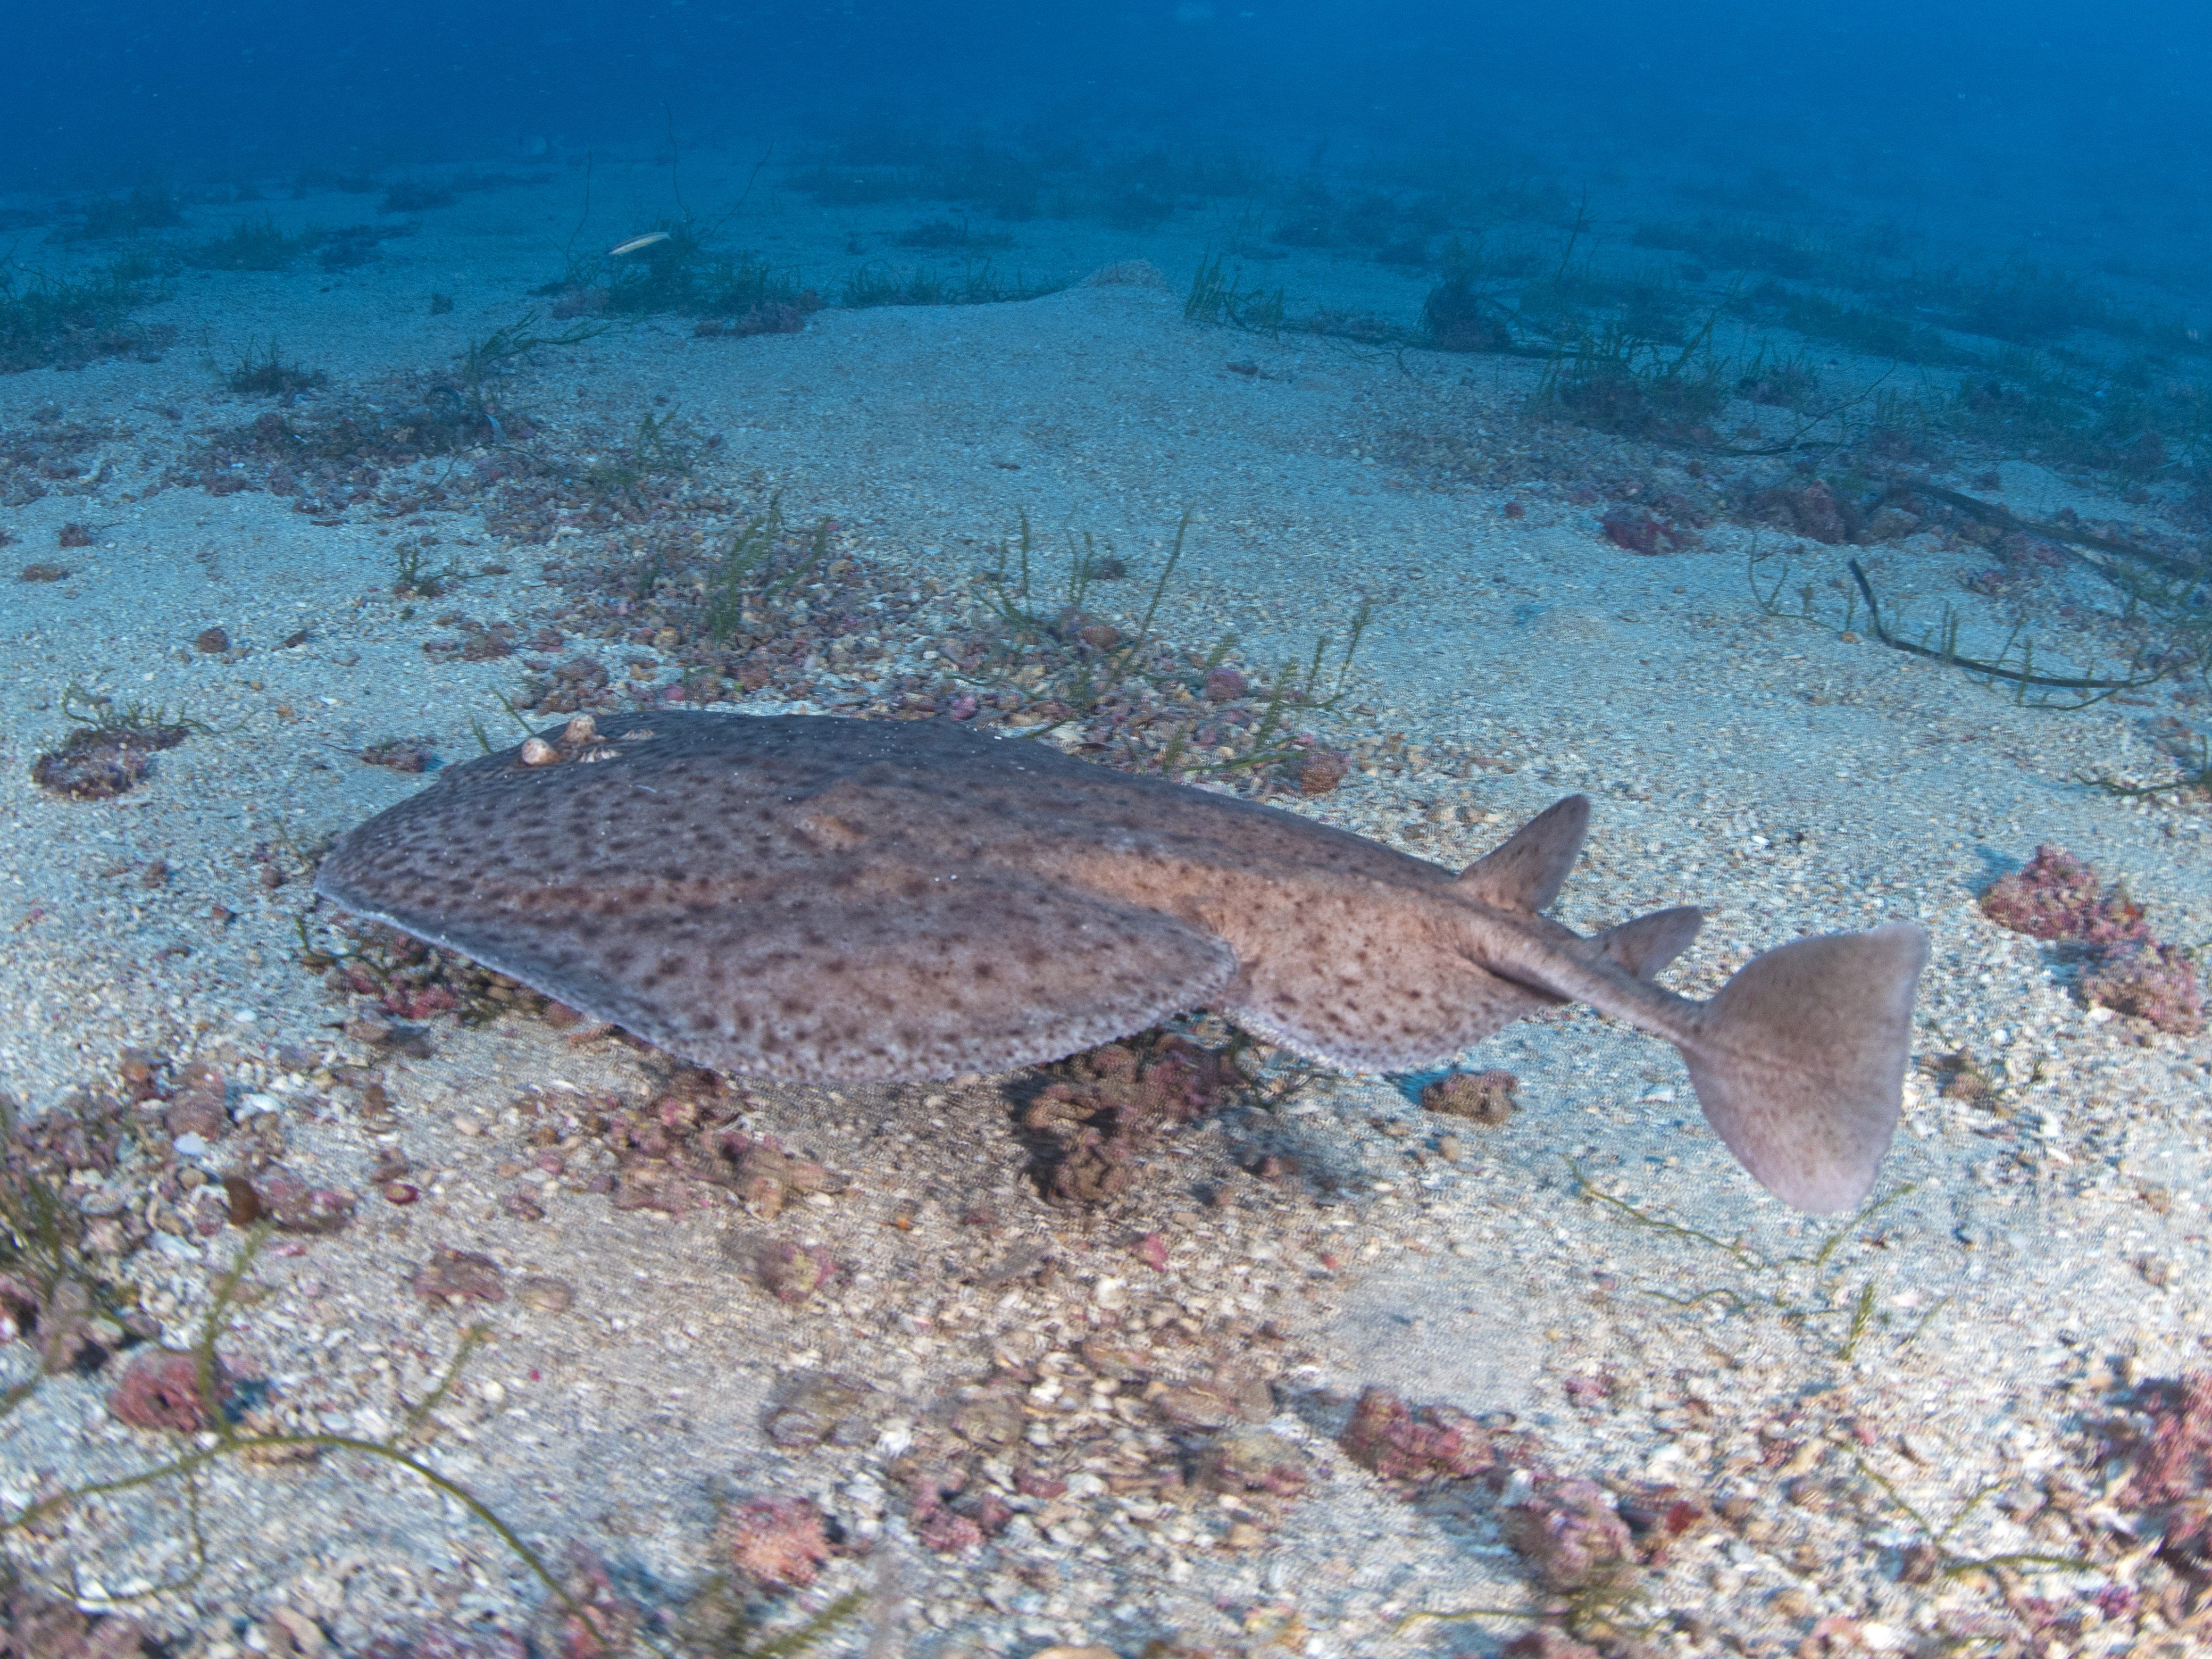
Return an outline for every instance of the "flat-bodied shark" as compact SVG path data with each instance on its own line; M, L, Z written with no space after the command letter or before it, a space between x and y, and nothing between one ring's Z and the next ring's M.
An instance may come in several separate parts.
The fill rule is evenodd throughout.
M340 906L463 954L695 1063L727 1073L807 1083L926 1080L1052 1060L1202 1006L1310 1059L1344 1070L1405 1071L1440 1063L1534 1010L1577 1000L1676 1045L1711 1125L1752 1175L1793 1206L1834 1212L1867 1195L1899 1116L1916 982L1929 955L1925 933L1908 925L1796 939L1756 957L1706 1002L1680 997L1653 981L1697 936L1698 909L1666 908L1586 938L1545 915L1578 855L1590 818L1587 797L1566 796L1462 872L1263 804L1091 764L1036 740L996 739L954 723L657 712L597 726L589 715L442 772L434 784L345 835L316 874L315 889Z

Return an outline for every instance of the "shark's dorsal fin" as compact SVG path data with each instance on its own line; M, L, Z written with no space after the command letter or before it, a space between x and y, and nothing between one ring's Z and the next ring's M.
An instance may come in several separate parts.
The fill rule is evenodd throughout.
M1581 848L1587 831L1592 805L1587 795L1568 795L1522 827L1509 840L1465 870L1454 884L1457 896L1497 908L1529 914L1540 912L1553 902Z

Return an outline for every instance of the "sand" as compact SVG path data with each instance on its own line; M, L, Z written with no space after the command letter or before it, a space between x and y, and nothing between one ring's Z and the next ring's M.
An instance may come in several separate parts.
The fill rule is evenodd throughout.
M2212 1046L2083 1006L2048 948L1987 921L1978 893L2051 841L2123 880L2166 939L2212 935L2201 811L2095 793L2080 774L2171 775L2143 728L2165 700L2060 714L1843 632L1839 589L1819 587L1822 623L1764 611L1746 574L1754 550L1828 585L1855 552L1891 607L1966 606L1968 641L1993 651L2007 624L1956 586L1969 562L1927 538L1850 550L1716 522L1690 547L1644 558L1601 535L1601 490L1631 475L1695 492L1675 457L1523 419L1540 365L1226 331L1184 320L1188 241L1034 227L1024 261L1100 279L1018 305L817 312L799 334L703 340L672 318L535 352L499 388L548 450L584 455L672 410L696 441L695 489L838 524L842 553L958 597L1026 512L1051 586L1073 530L1128 560L1123 621L1190 512L1164 631L1267 670L1377 605L1344 702L1307 724L1361 763L1301 811L1454 864L1570 789L1597 798L1593 840L1559 914L1584 931L1670 902L1709 905L1708 930L1669 981L1703 995L1757 950L1800 933L1915 919L1935 936L1915 1051L1970 1054L1998 1092L1948 1095L1920 1071L1870 1216L1832 1224L1796 1216L1753 1186L1702 1125L1673 1051L1577 1009L1520 1024L1466 1059L1518 1075L1520 1111L1503 1127L1439 1120L1384 1079L1322 1076L1165 1136L1129 1194L1092 1211L1041 1197L1000 1084L835 1092L742 1085L727 1109L828 1176L771 1218L725 1191L682 1216L613 1206L601 1118L668 1097L666 1058L527 1020L429 1026L421 1055L365 1047L299 950L307 848L423 783L353 758L387 738L473 754L472 720L509 742L516 663L426 658L438 612L530 623L556 600L542 562L620 556L623 527L511 543L469 512L313 520L277 495L153 486L203 431L266 410L220 385L241 349L270 337L355 392L453 355L526 309L574 210L565 179L468 203L353 273L181 277L165 357L0 379L0 431L88 429L80 473L0 512L12 565L52 559L71 574L2 593L0 1082L28 1115L82 1111L131 1048L220 1072L239 1127L180 1149L155 1109L130 1114L132 1156L69 1189L89 1216L147 1213L149 1170L230 1174L253 1147L356 1202L342 1231L276 1236L219 1345L269 1425L381 1438L479 1321L489 1328L420 1453L552 1562L589 1548L619 1596L670 1619L730 1561L722 1509L756 1496L812 1499L845 1544L776 1619L857 1590L865 1606L822 1650L878 1654L1487 1652L1530 1621L1407 1620L1544 1601L1500 1521L1570 1477L1691 1492L1716 1510L1641 1574L1640 1638L1662 1653L1933 1650L1940 1639L2039 1633L2046 1653L2185 1650L2153 1566L2103 1528L2095 1432L2124 1385L2204 1364L2205 1104ZM489 1530L408 1473L334 1450L304 1462L212 1462L198 1479L198 1559L178 1481L79 1506L14 1540L33 1579L210 1659L464 1638L494 1653L546 1595ZM0 1425L0 1505L154 1464L175 1443L107 1414L122 1353L92 1375L49 1377ZM1353 1398L1375 1385L1528 1436L1521 1473L1407 1498L1338 1443ZM29 762L65 736L68 687L181 710L198 724L137 791L97 804L42 794ZM119 1272L167 1346L184 1347L243 1233L191 1226L197 1200L173 1187ZM2096 1566L1913 1579L1910 1503L1958 1559L2100 1551ZM2126 515L2081 482L2013 462L1988 495L2025 514ZM427 532L481 576L445 602L393 595L392 541ZM750 210L772 258L823 259L851 220L778 200ZM1207 1462L1238 1429L1273 1433L1297 1491L1249 1490ZM826 1444L778 1444L776 1410L830 1375L851 1382ZM439 1249L488 1257L504 1299L454 1305L415 1288ZM806 1301L778 1301L757 1269L776 1245L825 1252L835 1277ZM933 1523L924 1487L997 1523L968 1548ZM37 1370L21 1340L0 1349L9 1382ZM359 210L287 203L287 223Z

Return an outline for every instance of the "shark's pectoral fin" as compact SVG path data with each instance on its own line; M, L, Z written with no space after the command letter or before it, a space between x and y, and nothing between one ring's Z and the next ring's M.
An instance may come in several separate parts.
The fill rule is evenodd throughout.
M1591 805L1588 797L1578 794L1565 798L1522 827L1510 839L1462 872L1452 888L1457 896L1496 908L1533 915L1548 907L1555 899L1581 848L1588 830Z

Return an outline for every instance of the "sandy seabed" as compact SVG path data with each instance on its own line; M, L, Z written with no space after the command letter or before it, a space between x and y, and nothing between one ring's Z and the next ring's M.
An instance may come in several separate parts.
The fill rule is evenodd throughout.
M622 557L626 526L570 523L524 542L471 512L354 509L308 515L283 496L160 483L203 434L267 410L221 385L240 352L270 337L362 396L516 319L568 198L552 185L486 198L344 275L187 276L156 311L178 335L165 356L0 380L0 432L78 434L74 471L0 512L9 563L68 569L1 589L0 1085L47 1127L149 1085L101 1121L125 1156L67 1179L146 1339L44 1382L0 1423L0 1506L153 1466L188 1442L112 1417L118 1377L158 1347L185 1348L243 1240L222 1182L281 1167L353 1206L337 1231L281 1230L254 1261L218 1343L248 1429L385 1438L480 1323L486 1334L410 1453L495 1510L579 1595L644 1610L672 1644L708 1581L750 1564L775 1622L856 1591L860 1607L822 1650L919 1655L1486 1653L1555 1606L1607 1652L2194 1651L2172 1571L2135 1550L2100 1436L2124 1388L2203 1366L2209 1045L2084 1006L2051 948L1993 925L1976 901L1991 879L2057 842L2124 883L2166 939L2212 937L2203 816L2185 803L2124 803L2077 781L2106 769L2160 775L2140 704L2055 714L1951 671L1762 609L1745 580L1753 533L1722 522L1656 558L1609 542L1577 481L1676 463L1523 421L1534 365L1232 333L1186 322L1179 293L1139 268L1017 305L817 312L801 332L720 340L652 320L533 354L500 388L550 450L609 452L658 410L699 437L692 486L837 526L839 554L933 595L892 654L925 650L1025 512L1056 583L1069 526L1150 574L1192 513L1163 631L1268 671L1376 604L1347 696L1304 724L1357 761L1342 786L1295 808L1454 865L1570 790L1596 798L1593 837L1559 914L1581 931L1678 902L1710 906L1706 933L1668 981L1702 995L1758 950L1798 934L1910 918L1934 934L1915 1054L1968 1056L1984 1090L1920 1069L1872 1208L1837 1224L1795 1216L1751 1183L1704 1127L1673 1051L1577 1008L1520 1024L1464 1060L1516 1074L1518 1113L1501 1127L1439 1119L1384 1079L1331 1076L1247 1097L1160 1138L1131 1189L1102 1207L1048 1202L1000 1079L890 1091L702 1086L653 1051L535 1019L430 1020L398 1046L300 959L307 850L425 783L356 757L391 739L465 758L480 728L511 742L517 662L423 653L441 614L532 628L559 598L543 567ZM327 1449L307 1459L223 1457L183 1478L70 1506L15 1534L27 1580L208 1659L249 1652L443 1654L589 1651L515 1556L461 1504L373 1455ZM714 1186L680 1214L618 1206L612 1134L707 1110L815 1171L769 1195ZM69 689L190 717L138 788L96 803L40 791L30 763L69 735ZM1462 1412L1466 1468L1380 1460L1349 1419L1364 1389ZM1932 539L1855 550L1886 594L1931 609L1960 571ZM1072 229L1035 255L1047 276L1188 253ZM395 595L393 542L427 537L473 575L444 599ZM1990 496L2031 517L2101 505L2080 483L2014 463ZM761 235L779 258L829 234L798 208L765 209ZM605 641L599 654L641 686L673 678L651 645ZM767 1260L827 1262L823 1284L787 1300ZM9 1382L38 1374L36 1332L0 1349ZM1425 461L1439 432L1481 465L1449 475ZM1780 540L1825 582L1844 550ZM212 1097L221 1111L196 1132L173 1109Z

